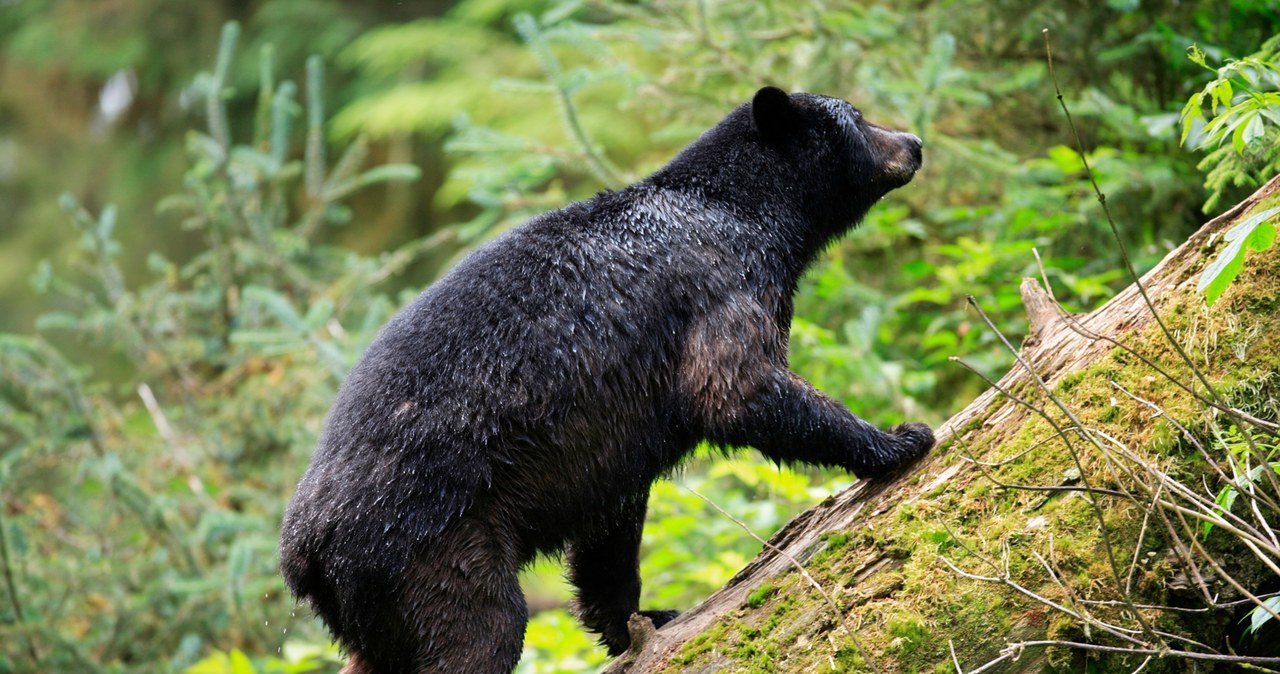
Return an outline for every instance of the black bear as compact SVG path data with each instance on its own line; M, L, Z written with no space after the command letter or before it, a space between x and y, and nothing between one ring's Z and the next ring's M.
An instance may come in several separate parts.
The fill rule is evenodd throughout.
M838 466L866 478L892 473L925 454L935 441L928 426L908 423L883 433L788 369L788 335L797 281L826 244L851 228L879 198L910 181L922 162L919 138L872 124L845 100L766 87L646 180L534 218L473 252L390 320L345 381L327 420L318 448L286 511L280 551L283 575L294 594L308 600L350 655L346 673L509 673L520 657L528 610L516 575L535 555L565 552L580 619L614 655L628 648L628 618L639 611L661 627L675 612L639 610L638 549L651 483L679 465L702 440L721 447L751 446L773 461Z

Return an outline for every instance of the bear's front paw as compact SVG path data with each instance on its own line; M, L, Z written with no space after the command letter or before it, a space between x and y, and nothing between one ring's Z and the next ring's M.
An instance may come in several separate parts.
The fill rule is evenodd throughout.
M927 453L935 445L935 438L931 429L923 423L905 423L891 429L890 434L893 439L893 443L899 454L898 468L912 463Z

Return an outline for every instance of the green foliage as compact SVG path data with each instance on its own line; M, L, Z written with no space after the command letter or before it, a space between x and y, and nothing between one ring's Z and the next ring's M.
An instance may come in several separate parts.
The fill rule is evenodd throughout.
M234 144L226 109L226 78L238 32L233 23L224 30L216 71L199 77L191 93L208 101L209 133L190 132L185 190L162 201L159 210L205 240L202 251L179 263L152 252L144 275L117 264L127 219L111 205L95 215L65 196L80 242L67 276L61 265L44 264L34 281L58 308L39 319L42 337L0 336L0 479L0 528L7 599L0 611L0 668L9 671L119 671L128 666L168 670L188 666L211 644L253 652L273 652L292 626L274 552L283 498L305 465L318 425L345 371L395 305L380 283L431 245L421 240L376 260L312 242L318 229L350 217L339 200L366 184L417 177L414 166L388 166L362 171L365 145L357 140L330 170L314 141L300 160L290 158L286 142L295 112L292 82L273 83L270 60L264 62L257 119L264 120L249 143ZM322 137L317 106L323 81L317 62L310 70L309 138ZM323 657L292 654L249 671L306 671ZM201 664L196 671L245 671L247 660L235 651ZM98 373L83 365L92 352L110 358L111 372Z
M1236 152L1242 154L1246 146L1262 139L1268 126L1280 126L1280 92L1265 91L1280 84L1280 63L1274 61L1276 46L1280 46L1280 40L1273 40L1260 54L1232 61L1216 70L1217 77L1189 99L1182 113L1183 130L1181 140L1184 144L1199 121L1204 126L1198 131L1200 138L1197 148L1212 144L1222 145L1229 137ZM1193 44L1187 56L1194 62L1208 69L1215 70L1207 64L1205 52ZM1202 111L1207 101L1214 117L1206 122Z
M1074 152L1042 141L1048 119L1039 53L1017 62L998 51L996 37L1023 31L1038 42L1042 18L1001 10L970 17L933 8L924 13L889 3L707 5L693 0L662 5L600 1L529 3L500 23L460 2L445 17L389 27L353 44L344 57L369 77L375 92L339 113L343 128L442 136L452 164L434 198L439 212L471 208L458 236L478 242L545 209L642 177L765 82L843 96L863 107L872 119L910 129L926 140L926 170L890 200L899 206L874 209L861 231L837 245L826 264L802 283L798 300L794 359L797 369L883 423L921 415L937 420L977 392L977 384L946 360L959 353L997 374L1010 361L986 331L975 330L963 298L971 292L995 308L1002 325L1017 325L1023 316L1016 285L1007 279L1039 274L1036 249L1060 298L1074 309L1089 309L1108 297L1121 281L1117 254ZM1135 41L1179 54L1177 29L1136 24L1138 9L1117 8L1122 22L1101 11L1095 23L1115 50L1107 55L1108 74L1082 87L1080 106L1099 142L1089 153L1118 218L1134 225L1129 243L1144 266L1158 261L1168 240L1180 240L1199 219L1177 205L1199 200L1191 159L1177 153L1170 102L1187 94L1162 90L1128 67L1150 55L1127 45ZM467 42L491 39L486 59L462 59L441 47L444 30ZM359 107L373 100L411 116L397 119ZM399 105L391 99L423 86L421 104ZM1190 11L1187 28L1222 24ZM956 40L975 31L992 35L992 42ZM1066 37L1092 41L1090 29ZM1173 80L1189 88L1193 72ZM494 82L493 66L509 73Z
M1215 73L1216 77L1188 99L1180 114L1182 126L1181 141L1199 148L1215 146L1198 167L1208 171L1204 185L1212 192L1203 209L1208 213L1223 203L1223 195L1231 188L1256 188L1280 170L1280 36L1276 36L1263 45L1257 53L1237 60L1229 60L1217 70L1210 66L1206 52L1193 44L1188 51L1188 59ZM1203 114L1207 105L1211 116L1207 121Z
M1272 613L1280 613L1280 596L1274 596L1263 601L1263 605L1255 607L1249 614L1248 619L1250 623L1244 633L1251 634L1255 633L1265 625L1268 621L1273 619ZM1264 609L1262 606L1269 608L1269 610Z
M321 671L331 671L343 661L335 645L326 647L290 641L282 646L279 656L261 658L256 662L239 649L233 649L229 652L216 652L185 669L183 674L310 674Z
M327 641L313 621L295 618L277 574L274 549L280 510L304 465L339 380L403 297L397 291L437 276L459 253L532 215L644 176L765 83L844 96L884 123L910 129L926 139L925 172L874 210L862 228L833 248L800 288L792 338L792 366L875 423L941 419L972 398L981 384L947 361L955 354L997 375L1010 359L965 307L964 295L977 295L1002 326L1022 326L1016 277L1040 274L1037 251L1059 298L1075 311L1097 306L1122 282L1107 230L1043 84L1039 30L1047 25L1079 54L1065 84L1089 130L1089 157L1140 265L1150 265L1199 222L1200 176L1178 145L1177 112L1202 75L1182 54L1192 38L1209 54L1253 52L1280 24L1264 2L1195 0L1154 18L1141 3L949 3L857 2L755 3L461 0L439 16L406 18L397 5L261 0L242 33L252 59L233 60L229 34L216 68L180 89L212 53L226 6L149 0L103 11L91 0L35 1L0 14L0 132L14 119L21 134L0 135L0 201L16 204L24 238L0 247L0 285L48 251L64 252L35 270L43 311L38 336L0 335L0 553L9 581L0 592L0 671L119 671L127 668L283 671L312 662L332 670L330 655L303 656L289 644ZM655 488L644 544L645 606L684 608L719 588L760 546L690 490L707 496L764 536L851 479L846 475L778 470L749 455L730 460L712 454ZM605 657L562 610L544 610L531 621L521 671L590 671ZM1270 123L1240 155L1225 142L1205 158L1213 194L1276 170ZM138 81L130 119L101 131L94 99L68 106L63 88L92 94L121 71ZM42 244L56 190L69 188L76 247ZM526 575L528 593L567 600L554 563ZM301 87L276 73L299 73L311 52L337 56L328 78L313 59ZM204 110L210 131L183 135L184 110ZM362 170L369 157L420 163L421 170L402 165ZM1246 104L1237 68L1230 104L1209 114ZM82 129L65 145L45 140L65 128ZM350 144L331 163L326 138Z
M751 593L747 599L747 605L751 608L758 608L764 605L772 595L776 593L777 587L771 584L766 583Z
M817 471L798 472L762 463L756 455L719 458L712 455L697 461L674 479L654 484L643 541L641 569L645 585L642 603L645 607L681 609L717 590L759 552L761 545L702 498L710 499L763 538L772 535L797 513L850 484L853 478L842 474L825 475Z
M1274 437L1253 435L1251 439L1258 450L1257 454L1236 426L1230 426L1223 430L1214 429L1218 447L1230 472L1230 481L1218 491L1215 501L1221 515L1229 515L1242 495L1251 504L1256 498L1256 494L1266 494L1269 477L1264 476L1264 472L1268 472L1280 479L1280 461L1272 460L1280 456L1280 442ZM1271 597L1250 610L1246 618L1249 622L1244 634L1254 634L1273 618L1272 612L1280 612L1280 597ZM1216 527L1214 520L1205 519L1200 525L1201 538L1207 538ZM1260 460L1255 460L1254 456L1260 456Z
M1255 55L1230 61L1215 71L1218 76L1189 98L1181 113L1183 144L1190 138L1199 147L1218 145L1198 166L1208 170L1205 184L1212 192L1204 207L1207 212L1219 205L1228 187L1257 187L1280 171L1280 90L1280 35L1268 41ZM1207 303L1212 305L1240 271L1247 250L1264 251L1274 244L1276 227L1270 220L1280 209L1269 209L1237 224L1223 235L1228 245L1204 271L1198 284L1198 290L1205 294ZM1193 45L1188 52L1190 60L1212 71L1204 51ZM1207 103L1212 118L1206 121L1203 111ZM1230 138L1230 150L1224 143Z
M575 618L563 609L540 612L530 623L525 635L525 642L520 662L514 674L559 674L565 672L596 671L608 661L607 656L578 625Z
M1280 476L1280 462L1270 460L1277 455L1278 447L1274 439L1269 444L1261 437L1254 437L1253 441L1265 454L1265 463L1253 465L1251 447L1237 428L1232 426L1222 430L1214 429L1218 445L1233 475L1230 482L1217 493L1216 502L1223 512L1230 512L1242 490L1250 493L1263 477L1263 471L1268 470ZM1206 520L1201 525L1201 535L1206 538L1214 527L1214 522Z

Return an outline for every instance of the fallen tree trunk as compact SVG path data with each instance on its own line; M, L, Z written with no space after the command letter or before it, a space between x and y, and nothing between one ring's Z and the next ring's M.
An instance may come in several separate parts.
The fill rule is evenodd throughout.
M1085 317L1066 317L1038 283L1028 279L1022 289L1032 328L1020 351L1029 368L1019 365L939 429L937 450L908 474L886 484L862 481L804 513L775 535L762 553L718 592L656 633L647 622L633 619L633 649L604 670L615 674L661 672L970 671L995 660L992 671L1040 671L1048 666L1076 668L1103 657L1102 672L1123 664L1131 672L1145 657L1072 647L1038 646L1001 653L1011 643L1048 640L1136 646L1071 616L1092 616L1099 624L1184 633L1200 645L1171 639L1159 645L1168 650L1280 655L1280 637L1269 631L1270 645L1238 642L1239 618L1252 607L1204 609L1205 600L1239 597L1223 576L1255 568L1226 543L1220 555L1240 563L1215 575L1179 532L1177 516L1153 515L1141 506L1143 476L1124 466L1143 460L1213 495L1215 475L1192 447L1196 435L1209 436L1213 408L1186 390L1204 392L1195 375L1171 347L1135 285ZM1280 202L1279 178L1199 230L1142 278L1142 284L1165 322L1228 406L1274 421L1280 385L1280 246L1249 257L1239 278L1211 309L1195 292L1198 273L1221 245L1221 233L1250 213ZM1121 460L1067 437L1114 438ZM1280 572L1269 578L1264 564L1251 591L1277 591ZM1138 604L1186 607L1186 613L1137 609ZM1077 416L1069 417L1047 398L1049 389Z

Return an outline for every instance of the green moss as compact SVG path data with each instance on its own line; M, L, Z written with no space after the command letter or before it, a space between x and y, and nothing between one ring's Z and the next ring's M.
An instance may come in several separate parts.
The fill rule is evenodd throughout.
M1058 393L1065 394L1069 393L1080 383L1085 379L1085 372L1074 372L1063 377L1058 384Z
M827 541L828 550L833 551L838 551L847 546L850 540L850 535L846 532L829 532L823 535L823 539Z
M851 672L862 671L866 669L866 662L860 654L853 647L838 649L833 658L835 663L835 670L841 672Z
M748 596L747 601L747 606L751 608L759 608L777 591L776 587L769 583L765 583Z
M891 638L890 648L902 655L910 655L929 643L930 637L930 631L921 619L915 616L907 616L891 619L887 625L887 630Z
M777 644L766 637L764 631L758 628L740 623L731 647L725 652L734 662L737 671L764 672L770 672L775 671L775 664L779 658L779 652Z
M677 655L671 659L671 663L677 665L689 665L696 661L700 656L713 650L721 643L726 631L726 627L722 621L691 639L684 644Z
M935 546L938 552L943 552L955 545L955 541L952 535L948 530L941 528L933 528L924 531L921 537L923 540Z

